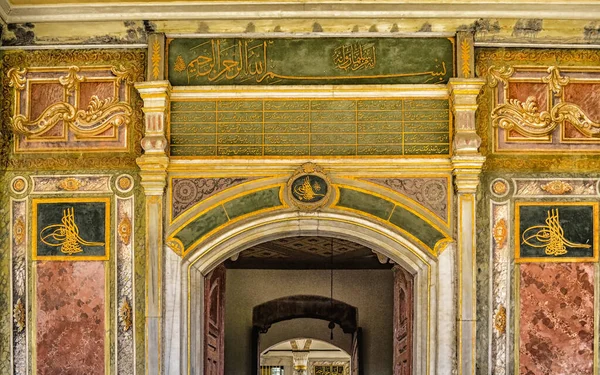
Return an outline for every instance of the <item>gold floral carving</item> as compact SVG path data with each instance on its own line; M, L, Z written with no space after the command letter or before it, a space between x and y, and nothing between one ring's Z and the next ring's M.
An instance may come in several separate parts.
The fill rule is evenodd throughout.
M580 107L573 103L563 102L556 105L549 111L539 111L535 97L529 96L524 103L516 99L508 99L507 103L497 106L492 112L491 117L493 126L508 130L513 130L526 137L537 137L546 136L552 133L556 127L565 122L569 122L574 126L583 134L588 137L600 137L600 124L593 121L588 117Z
M548 184L541 185L542 190L554 195L560 195L565 194L572 191L573 187L568 183L563 181L556 180L558 181L553 181L546 183Z
M13 316L14 320L17 330L17 332L22 332L25 328L26 323L26 319L25 308L21 298L18 298L13 310Z
M131 329L132 323L132 309L130 304L127 298L126 297L122 299L121 306L119 310L119 315L121 319L123 331L127 332Z
M70 177L61 180L58 185L61 189L69 191L74 191L79 190L80 187L85 186L84 182L76 178Z
M506 193L508 188L505 182L503 181L495 181L492 186L492 190L495 194L502 195Z
M84 77L77 74L81 69L77 66L69 67L67 75L59 77L59 83L64 86L69 96L71 92L76 90L78 83L84 81Z
M131 179L128 177L122 176L124 177L119 178L118 183L119 188L123 190L126 190L130 188L132 183Z
M471 46L468 40L466 39L462 41L461 46L462 71L464 78L470 78L471 70L470 66L471 54Z
M131 236L132 226L131 221L127 215L125 215L121 220L118 225L118 234L121 240L124 244L129 245Z
M26 76L27 70L26 68L20 69L16 68L12 68L7 71L7 76L9 80L8 86L16 89L17 90L21 90L25 89L26 81L25 74Z
M561 76L558 68L554 66L550 66L547 71L550 74L547 76L542 78L543 82L548 84L551 89L555 95L561 95L564 87L569 83L569 78Z
M505 244L508 232L507 227L506 221L503 219L499 219L495 224L493 228L493 238L498 248L502 248Z
M152 52L153 78L158 81L160 71L160 67L161 57L160 51L161 47L158 39L156 39L152 47Z
M22 245L25 239L25 235L26 231L25 224L22 217L18 217L15 222L13 226L13 236L16 246Z
M505 307L501 305L498 310L495 316L494 323L494 325L496 329L500 335L504 334L506 330L506 324L507 320L506 315L506 311Z
M119 87L123 82L127 85L132 85L140 75L139 69L132 67L127 68L122 65L117 66L119 67L113 66L110 71L117 77L116 83Z
M487 82L490 87L495 87L501 82L506 86L509 78L514 74L514 67L506 65L499 67L495 66L491 66L488 70L487 78Z
M130 105L124 102L119 102L117 98L109 98L102 100L96 96L92 96L88 108L79 110L69 103L65 102L56 103L46 108L42 114L36 119L32 121L23 115L17 115L12 118L10 123L14 131L21 134L30 135L35 135L40 134L51 128L62 121L67 126L78 136L95 136L101 134L112 127L118 128L131 122L132 109Z

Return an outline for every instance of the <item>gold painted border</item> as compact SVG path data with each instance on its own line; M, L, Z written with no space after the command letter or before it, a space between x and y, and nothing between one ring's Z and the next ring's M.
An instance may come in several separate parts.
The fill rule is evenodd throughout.
M111 234L111 227L110 223L111 215L111 197L103 197L93 198L90 197L86 198L33 198L32 200L32 260L69 261L81 261L100 260L105 261L110 259L110 250L111 244L110 240ZM101 256L78 256L74 257L62 256L37 256L37 237L38 233L37 222L38 204L43 203L70 203L68 202L77 203L94 202L101 203L105 203L105 254Z
M554 202L548 201L540 202L515 202L514 251L515 263L552 263L575 262L597 262L599 258L599 234L598 230L599 226L599 202ZM591 206L593 209L593 257L557 257L553 258L549 257L520 257L521 236L520 229L520 208L523 206Z
M192 222L214 208L221 206L230 201L260 191L276 187L279 187L279 197L281 205L258 210L240 216L230 220L228 213L224 208L228 221L220 226L213 229L199 238L182 251L181 257L185 257L204 240L220 230L230 225L252 216L268 212L284 209L289 207L284 199L284 195L285 183L278 183L270 185L264 186L254 189L242 192L226 199L220 200L217 199L218 202L200 211L180 225L169 235L165 241L165 243L175 240L181 242L174 236Z
M339 184L332 184L332 186L335 190L336 193L334 201L331 205L332 208L342 211L351 212L376 221L381 223L388 227L399 231L408 239L437 258L438 254L438 244L455 240L444 230L443 230L420 213L400 202L391 199L380 194L357 187ZM389 222L389 220L397 205L403 208L417 216L437 230L445 236L437 242L433 249L431 248L411 233ZM379 198L394 204L394 208L390 213L390 217L386 220L366 212L350 208L338 206L338 204L340 197L340 188L358 191L366 194L375 196Z

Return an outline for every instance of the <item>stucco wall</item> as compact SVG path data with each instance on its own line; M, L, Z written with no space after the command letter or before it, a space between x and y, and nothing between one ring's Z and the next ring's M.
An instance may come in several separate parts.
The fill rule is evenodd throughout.
M251 364L251 343L252 307L276 298L302 294L329 296L330 272L326 270L227 270L226 296L225 343L226 356L225 373L229 375L241 375L249 373ZM388 270L335 270L334 275L334 298L352 305L358 308L359 326L363 327L364 339L363 346L364 374L392 375L392 330L393 294L393 273ZM290 338L298 337L301 327L305 328L304 335L308 337L323 338L328 341L329 332L327 322L310 319L304 319L275 324L264 338L261 346L263 350L275 343L285 339L278 325L287 325L290 329ZM334 333L334 344L344 349L348 347L350 335L344 335L338 327Z

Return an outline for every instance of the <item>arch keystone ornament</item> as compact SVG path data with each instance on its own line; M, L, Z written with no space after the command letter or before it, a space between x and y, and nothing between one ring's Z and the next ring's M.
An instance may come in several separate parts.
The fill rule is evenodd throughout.
M292 205L303 211L314 211L326 205L329 201L331 194L331 182L329 178L321 167L312 163L306 163L297 169L288 181L287 186L287 195L288 199Z

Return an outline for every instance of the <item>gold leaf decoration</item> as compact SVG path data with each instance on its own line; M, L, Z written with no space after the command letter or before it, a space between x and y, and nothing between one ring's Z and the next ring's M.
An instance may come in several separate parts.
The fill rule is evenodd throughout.
M175 238L174 238L167 240L166 245L169 247L176 253L180 255L182 255L185 249L181 241Z
M69 94L77 88L77 83L84 81L84 77L77 74L81 69L77 66L69 66L68 72L66 76L62 76L58 79L60 84L65 87L65 88Z
M129 245L131 236L132 226L131 221L127 215L125 215L121 220L118 225L118 234L120 238L124 244Z
M496 67L498 66L491 66L488 70L487 80L490 87L496 87L500 81L505 85L509 84L508 83L508 79L514 74L514 68L511 66L505 65L507 66Z
M25 235L26 231L25 224L22 217L18 217L15 222L13 226L13 236L16 246L22 245L25 239Z
M16 179L15 179L12 186L14 191L17 192L22 192L26 187L26 181L22 178L18 178Z
M159 77L160 69L161 56L161 52L160 54L161 47L158 39L157 38L154 42L152 49L152 57L153 73L153 77L156 81Z
M551 89L555 95L561 95L563 90L563 86L566 86L569 82L569 78L561 76L558 68L554 66L550 66L546 71L550 74L547 76L542 78L543 82L548 84Z
M507 103L497 106L492 112L491 117L493 126L508 130L513 130L525 137L540 137L549 135L561 124L568 122L577 128L584 136L597 138L600 137L600 124L593 121L588 117L580 107L575 104L567 102L562 102L554 106L550 112L546 111L539 112L536 98L530 95L524 103L516 99L508 99Z
M127 298L125 296L122 300L120 309L119 310L119 315L121 319L123 330L125 332L129 331L131 329L132 323L132 311L131 306Z
M18 298L13 310L13 314L14 322L16 326L17 330L17 332L21 332L25 329L26 323L26 319L25 308L21 298Z
M471 46L468 40L464 39L466 40L462 40L461 47L462 70L462 71L464 78L470 78L471 70L470 66L471 54Z
M180 73L186 70L186 64L181 55L178 55L176 59L174 67L175 71L179 72Z
M118 184L119 188L123 190L126 190L130 188L132 183L131 179L128 177L124 176L120 178L119 177Z
M26 80L25 76L27 72L27 69L23 68L24 69L12 68L7 71L7 76L9 80L8 86L13 87L17 90L21 90L25 89Z
M495 224L493 228L493 238L497 246L497 247L502 248L505 244L508 232L507 227L506 221L503 219L499 219Z
M558 181L553 181L546 183L548 184L541 185L542 190L554 195L560 195L565 194L572 191L573 187L568 183L563 181L556 180Z
M117 67L115 66L111 67L111 71L117 78L116 83L118 87L124 82L128 85L132 85L136 81L136 77L139 77L138 69L131 67L127 68L121 64Z
M61 180L58 185L61 189L69 191L74 191L79 190L80 187L85 186L84 182L76 178L70 177Z
M504 334L506 330L506 324L507 320L506 315L506 311L505 307L501 305L498 310L495 316L494 323L494 325L496 329L500 335Z
M505 182L503 181L495 181L492 186L492 190L495 194L502 195L506 193L508 188Z
M109 98L102 100L93 95L87 109L83 110L79 110L69 103L65 102L56 103L46 108L42 114L35 120L30 120L25 116L20 114L12 117L10 123L14 131L21 134L30 135L34 135L42 133L51 128L61 121L71 129L78 136L85 136L89 137L101 134L112 127L118 128L131 122L132 109L130 105L124 102L119 102L117 98Z

